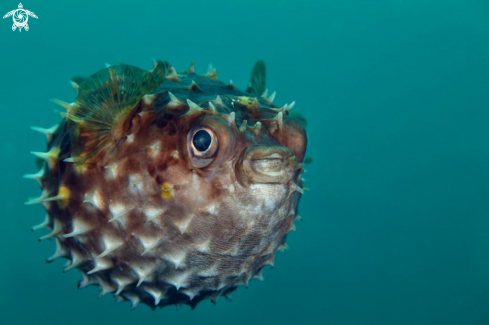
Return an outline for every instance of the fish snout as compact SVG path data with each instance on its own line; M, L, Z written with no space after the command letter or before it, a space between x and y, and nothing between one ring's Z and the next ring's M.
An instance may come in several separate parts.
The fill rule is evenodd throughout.
M297 168L297 159L292 150L282 146L272 146L254 145L247 148L243 156L241 163L242 176L252 183L285 183L289 181L294 174Z

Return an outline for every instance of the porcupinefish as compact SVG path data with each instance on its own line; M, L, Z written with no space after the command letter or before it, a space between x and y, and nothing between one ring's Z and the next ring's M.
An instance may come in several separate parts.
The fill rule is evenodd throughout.
M210 67L206 75L196 75L193 65L180 74L167 62L157 61L151 71L124 64L107 67L87 78L74 78L71 83L77 92L76 100L72 104L54 100L66 110L60 123L50 129L32 128L47 135L47 152L31 152L37 157L41 169L38 173L24 176L39 181L42 191L40 197L28 200L27 204L41 203L47 211L45 220L32 229L48 228L50 232L39 239L53 239L57 250L47 261L62 257L68 260L63 270L78 269L83 277L78 286L99 285L102 295L112 292L118 301L128 300L134 307L143 302L152 308L186 304L194 308L201 300L210 299L213 303L221 295L228 297L240 285L247 286L250 279L261 278L262 269L268 265L273 266L275 254L286 247L286 238L298 217L298 203L303 191L301 176L307 141L304 125L288 113L295 103L280 107L273 104L274 94L269 97L265 94L265 65L260 61L256 64L247 91L238 90L232 83L224 84L217 77L216 70Z

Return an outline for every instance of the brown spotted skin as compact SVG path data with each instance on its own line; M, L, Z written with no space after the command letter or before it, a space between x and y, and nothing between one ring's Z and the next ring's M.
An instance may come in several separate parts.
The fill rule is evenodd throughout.
M129 300L134 308L140 301L154 308L173 304L194 306L203 299L215 300L221 295L228 295L240 285L246 285L254 277L261 278L262 267L273 264L275 253L285 247L286 234L291 231L298 216L297 206L302 192L301 174L307 141L304 129L300 123L288 115L288 109L275 106L259 96L236 89L219 81L215 75L199 76L189 71L166 79L157 89L142 99L124 123L124 137L113 143L109 155L105 151L78 165L70 161L75 144L71 134L76 124L67 118L63 120L54 134L48 136L48 152L54 153L44 164L44 174L41 179L43 193L38 202L46 207L48 215L45 223L40 226L52 230L46 237L55 237L57 251L48 261L62 256L68 260L65 270L77 268L84 275L78 286L99 285L103 294L112 293L120 300ZM209 157L195 156L192 147L192 135L199 129L211 130L217 145L215 153ZM201 109L190 109L187 100L199 105ZM171 92L178 100L172 101Z

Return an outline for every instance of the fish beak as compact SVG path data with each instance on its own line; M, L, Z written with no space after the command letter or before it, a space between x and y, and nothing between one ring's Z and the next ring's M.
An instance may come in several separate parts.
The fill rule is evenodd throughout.
M241 165L242 172L249 182L254 183L276 183L283 184L288 182L294 174L297 168L297 159L293 152L288 148L281 146L271 146L256 145L246 148Z

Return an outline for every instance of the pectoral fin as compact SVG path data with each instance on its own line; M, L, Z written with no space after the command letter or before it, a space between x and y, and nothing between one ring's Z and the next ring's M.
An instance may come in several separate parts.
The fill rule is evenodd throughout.
M71 132L75 144L72 154L75 163L82 163L101 152L105 152L116 144L121 138L125 137L130 121L138 107L141 98L156 89L164 80L166 72L166 63L159 61L157 66L151 71L146 71L130 65L116 65L103 69L84 80L73 78L81 83L75 86L78 93L77 99L68 113L63 113L65 117L74 123Z

